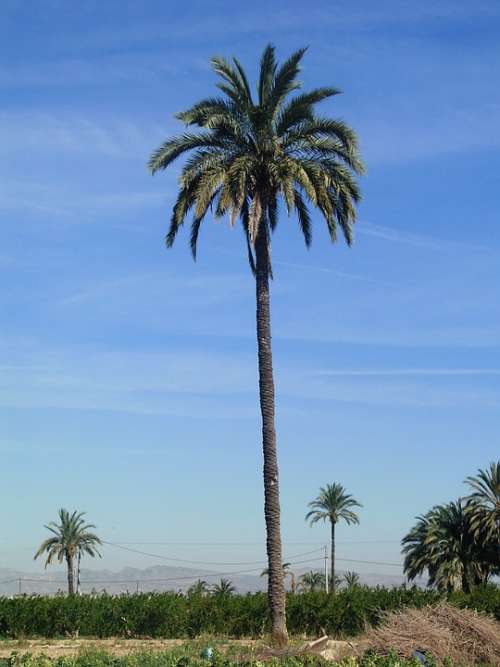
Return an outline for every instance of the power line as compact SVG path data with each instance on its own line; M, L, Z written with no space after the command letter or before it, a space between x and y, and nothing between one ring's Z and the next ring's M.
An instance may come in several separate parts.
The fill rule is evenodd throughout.
M350 562L355 563L375 565L381 565L395 567L404 567L403 563L394 563L379 561L370 561L357 559L341 558L336 557L335 560L338 561Z
M118 544L122 545L153 546L243 546L262 546L264 540L256 541L139 541L121 540ZM377 539L373 540L337 540L335 544L398 544L402 541L398 539L390 540L382 540ZM305 546L324 545L324 540L320 541L283 541L282 545L301 545Z
M115 543L103 540L103 544L141 555L160 559L168 561L202 565L215 565L232 566L262 564L266 562L264 558L256 561L232 562L210 561L183 559L185 558L172 557L139 550L126 546L122 543ZM308 555L319 552L322 549L318 548L307 552L288 557L292 559ZM284 558L285 562L289 558Z

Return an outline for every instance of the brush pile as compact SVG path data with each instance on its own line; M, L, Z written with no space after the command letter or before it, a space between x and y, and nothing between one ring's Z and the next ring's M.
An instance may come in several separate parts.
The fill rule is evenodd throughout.
M491 665L500 666L500 623L493 618L468 609L460 609L443 602L434 606L426 606L419 609L410 607L402 610L385 614L380 625L369 629L357 643L356 652L362 654L369 650L379 654L386 654L392 651L405 658L410 658L415 650L432 655L438 664L443 664L446 659L450 659L454 664L463 664L472 665L481 663Z

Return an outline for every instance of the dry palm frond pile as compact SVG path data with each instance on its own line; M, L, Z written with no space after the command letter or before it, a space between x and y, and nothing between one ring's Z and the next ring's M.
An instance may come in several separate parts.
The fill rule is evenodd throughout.
M428 606L421 608L407 608L403 610L386 614L380 626L369 629L357 644L357 650L361 653L372 650L379 654L385 654L391 650L404 657L410 657L414 650L431 653L438 664L449 658L455 663L472 665L478 663L500 666L500 623L492 618L468 609L461 609L441 602L438 606Z

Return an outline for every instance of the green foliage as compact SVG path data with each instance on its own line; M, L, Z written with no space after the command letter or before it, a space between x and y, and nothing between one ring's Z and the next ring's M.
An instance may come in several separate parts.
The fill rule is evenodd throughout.
M355 499L352 495L347 493L345 488L340 483L333 483L320 488L320 492L315 500L311 501L308 505L311 508L304 519L312 525L320 521L330 521L333 525L343 520L349 525L354 524L359 524L359 518L353 508L362 508L361 503Z
M500 543L500 461L489 463L489 468L485 470L479 469L476 476L469 477L465 480L472 492L469 498L468 508L471 520L471 527L475 536L479 541L492 547L497 555L497 567L500 567L497 550Z
M430 585L446 591L464 590L468 592L476 586L485 584L494 576L500 574L500 564L498 546L500 542L500 462L491 462L489 468L485 470L479 469L478 474L465 480L472 492L468 498L433 507L424 515L417 517L417 521L402 541L402 552L405 556L404 569L410 581L427 571Z
M53 659L43 655L33 655L28 653L21 655L15 653L8 659L0 661L0 667L210 667L277 667L420 667L420 663L416 658L404 659L393 653L382 656L368 653L361 658L349 657L337 663L329 662L318 656L297 656L289 655L279 658L269 658L264 662L250 656L246 659L235 659L217 652L211 660L203 659L193 651L185 647L163 652L135 653L120 657L101 651L86 652L71 656L65 656ZM428 667L437 667L431 655L426 656ZM450 661L445 667L473 667L466 665L454 666ZM486 665L482 667L494 667Z
M62 508L58 511L60 523L52 522L45 526L53 535L46 539L40 546L34 557L35 559L45 553L47 553L46 566L52 563L55 558L60 564L69 557L74 559L80 552L81 556L85 553L92 557L100 556L96 546L101 544L100 538L89 530L95 528L94 524L86 524L84 518L85 512L74 512L70 514L66 509Z
M315 208L323 218L332 241L337 239L337 227L341 230L348 244L352 244L353 230L360 193L356 177L364 172L355 134L343 121L317 115L316 104L338 94L339 90L324 87L290 97L300 86L297 78L305 49L298 50L280 65L275 61L275 49L270 45L263 52L257 89L254 97L245 72L237 59L212 58L212 68L219 78L217 86L223 95L202 100L176 117L192 130L166 140L151 156L148 167L153 174L168 167L182 155L185 159L179 181L179 190L166 239L167 246L172 246L179 229L192 212L191 249L195 258L199 231L205 216L211 212L217 219L227 215L233 225L239 219L245 233L251 268L255 270L254 250L258 238L263 238L267 245L277 223L280 200L289 215L295 214L306 245L310 245L312 233L309 207Z
M69 636L77 633L81 636L112 637L192 638L205 634L230 637L260 637L269 631L267 596L263 593L240 595L196 595L186 596L174 593L153 594L50 597L26 596L11 598L0 598L0 638L15 638L41 636L49 638ZM395 610L407 606L419 607L435 603L444 597L439 592L405 587L389 589L356 586L329 597L321 590L287 596L287 615L290 634L318 635L323 629L331 636L353 636L361 632L366 624L378 624L381 611ZM492 585L476 589L470 594L459 592L449 595L450 603L460 607L467 607L491 614L500 620L500 588Z

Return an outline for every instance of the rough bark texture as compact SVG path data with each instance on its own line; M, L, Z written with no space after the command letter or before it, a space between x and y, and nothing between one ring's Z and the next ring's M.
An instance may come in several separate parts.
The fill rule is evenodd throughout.
M333 521L331 524L331 572L330 577L331 575L331 581L330 590L331 594L334 594L336 589L335 580L335 524Z
M75 591L74 590L74 573L73 560L72 556L68 555L66 556L67 568L68 591L68 595L73 595Z
M271 617L273 642L279 646L285 646L288 640L286 625L284 574L282 567L282 550L280 528L279 484L275 424L275 401L271 341L269 280L269 259L267 234L260 232L256 244L256 274L257 330L260 402L262 422L263 456L264 461L263 470L265 501L264 506L267 537L268 572L268 594Z

